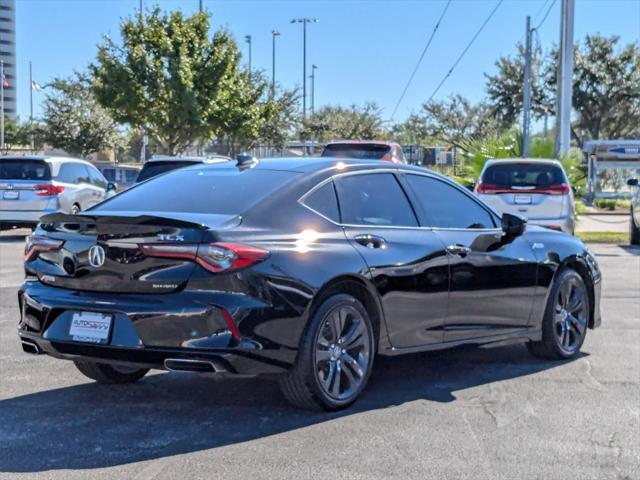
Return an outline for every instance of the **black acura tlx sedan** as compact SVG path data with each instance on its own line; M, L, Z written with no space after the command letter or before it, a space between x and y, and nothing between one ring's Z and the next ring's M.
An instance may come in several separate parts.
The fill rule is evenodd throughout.
M151 369L277 375L285 397L297 407L333 410L348 406L358 398L367 384L376 355L392 355L469 344L525 342L533 355L549 358L566 359L578 354L588 328L599 327L601 274L593 254L576 238L540 227L526 227L526 221L513 215L498 216L472 194L446 178L422 168L376 162L305 158L264 160L248 168L227 163L188 167L146 181L78 215L52 214L45 216L25 246L26 279L19 292L21 315L19 334L25 352L72 360L83 375L102 383L128 383L137 381Z

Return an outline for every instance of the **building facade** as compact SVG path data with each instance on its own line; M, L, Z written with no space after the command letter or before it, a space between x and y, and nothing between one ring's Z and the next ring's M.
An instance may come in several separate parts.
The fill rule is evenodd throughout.
M4 87L4 108L5 116L15 119L17 112L17 82L16 47L15 43L16 37L15 29L16 23L16 0L0 0L0 58L4 63L4 72L6 81L9 85Z

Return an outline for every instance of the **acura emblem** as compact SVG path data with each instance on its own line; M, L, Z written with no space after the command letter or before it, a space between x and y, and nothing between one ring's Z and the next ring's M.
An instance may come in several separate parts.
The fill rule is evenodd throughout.
M91 266L96 268L101 267L104 263L106 255L104 250L100 245L95 245L90 248L89 253L89 262Z

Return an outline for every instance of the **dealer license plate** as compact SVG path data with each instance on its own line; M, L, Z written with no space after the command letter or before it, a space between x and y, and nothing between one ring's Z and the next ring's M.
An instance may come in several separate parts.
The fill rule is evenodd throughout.
M107 342L113 319L112 315L93 312L73 312L69 333L74 341L93 343L107 343Z

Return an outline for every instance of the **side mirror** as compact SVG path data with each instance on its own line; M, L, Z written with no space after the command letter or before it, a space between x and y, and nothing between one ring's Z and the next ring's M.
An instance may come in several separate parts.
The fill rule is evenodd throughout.
M117 183L113 182L108 182L107 184L106 191L109 192L115 192L117 189Z
M516 237L522 235L525 231L527 223L526 219L517 215L512 214L508 213L503 213L501 220L501 225L502 229L506 236L511 237Z
M638 178L631 178L627 180L627 185L630 186L638 186L639 182Z

